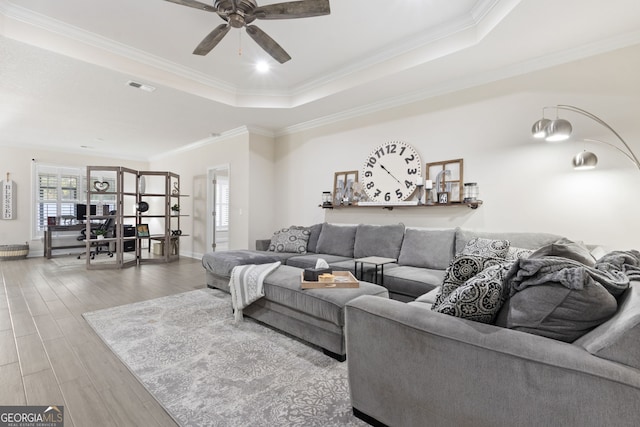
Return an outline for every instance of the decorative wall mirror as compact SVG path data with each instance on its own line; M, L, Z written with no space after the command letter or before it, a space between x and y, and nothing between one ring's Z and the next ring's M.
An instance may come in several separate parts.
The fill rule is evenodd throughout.
M338 205L343 204L349 204L353 197L353 184L358 181L358 171L344 171L334 173L334 188L333 192L334 198L334 204Z
M437 193L449 193L446 197L442 198L438 197L439 201L447 201L444 203L461 203L463 195L463 159L454 159L445 161L429 163L426 164L426 171L427 179L433 181L434 189Z

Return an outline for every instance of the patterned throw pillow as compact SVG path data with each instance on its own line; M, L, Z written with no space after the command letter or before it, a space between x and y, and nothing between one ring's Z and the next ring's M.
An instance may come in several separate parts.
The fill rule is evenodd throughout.
M534 251L534 250L510 246L508 250L507 254L505 258L509 261L515 261L519 259L525 259L529 257Z
M509 240L497 240L475 237L468 241L461 253L465 255L476 255L486 257L501 258L505 258L509 250L510 244Z
M453 316L484 323L493 323L495 317L505 301L506 296L504 291L503 280L513 264L513 262L504 262L489 267L473 277L457 288L436 307L432 308L434 311Z
M432 307L433 310L441 303L457 288L473 277L487 268L504 262L503 258L486 257L477 255L467 255L460 253L453 260L450 264L445 273L445 277L443 283Z
M284 228L274 233L269 247L269 251L275 252L306 253L308 240L310 235L310 229L306 227L293 226L288 228Z

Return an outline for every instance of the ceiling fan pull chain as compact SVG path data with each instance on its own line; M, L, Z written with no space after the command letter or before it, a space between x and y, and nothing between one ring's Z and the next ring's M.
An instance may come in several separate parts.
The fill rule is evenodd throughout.
M238 52L239 56L242 56L242 32L239 31L238 33L239 37L239 50Z

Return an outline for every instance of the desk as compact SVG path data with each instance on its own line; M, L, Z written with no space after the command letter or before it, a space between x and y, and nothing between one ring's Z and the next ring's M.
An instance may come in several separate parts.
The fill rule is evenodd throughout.
M52 233L57 232L67 232L76 231L77 235L73 237L76 238L82 232L80 231L86 229L86 224L76 224L72 225L62 225L48 226L45 231L44 238L44 255L47 259L51 258L53 249L76 248L85 248L86 244L80 241L76 244L70 244L58 246L54 246L52 240Z
M384 265L396 262L398 260L391 258L387 258L374 256L362 258L355 259L355 270L356 276L359 280L363 280L363 274L364 264L372 264L375 266L374 275L374 284L384 285ZM358 264L360 264L360 273L358 276ZM378 281L378 272L380 269L380 281Z

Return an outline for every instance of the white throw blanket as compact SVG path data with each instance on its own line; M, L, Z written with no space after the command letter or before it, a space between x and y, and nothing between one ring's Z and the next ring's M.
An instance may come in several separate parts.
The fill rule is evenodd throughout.
M278 261L273 263L265 264L254 264L235 266L232 271L229 285L232 298L232 306L234 313L234 317L236 322L243 320L242 310L250 304L260 298L264 296L263 283L265 277L278 267L282 263Z

